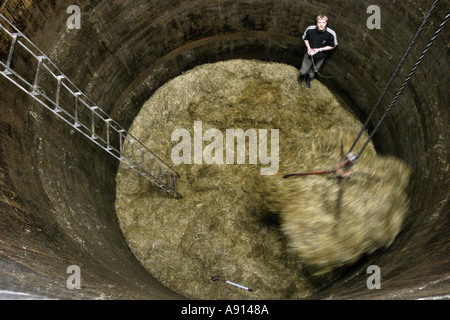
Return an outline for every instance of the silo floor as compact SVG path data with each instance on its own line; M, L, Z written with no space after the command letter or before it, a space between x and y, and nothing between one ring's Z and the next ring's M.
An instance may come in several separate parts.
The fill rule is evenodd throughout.
M304 135L318 129L344 128L357 132L361 127L360 121L318 80L313 80L311 90L297 84L298 69L284 64L242 60L234 60L199 66L183 74L164 85L146 102L130 128L130 132L182 175L177 184L183 200L171 199L134 172L121 165L116 179L117 185L116 209L122 230L131 250L146 269L167 287L188 298L197 299L299 299L307 297L333 281L337 275L332 273L318 280L310 276L308 270L288 251L286 238L281 231L278 217L267 210L259 199L257 190L262 168L269 167L261 163L249 164L247 147L246 164L189 164L173 165L171 158L172 149L179 143L170 141L175 129L187 129L194 138L194 121L201 121L203 132L214 127L225 135L226 129L279 129L279 157ZM224 283L211 281L212 274L255 290L251 292ZM202 142L204 148L211 142Z

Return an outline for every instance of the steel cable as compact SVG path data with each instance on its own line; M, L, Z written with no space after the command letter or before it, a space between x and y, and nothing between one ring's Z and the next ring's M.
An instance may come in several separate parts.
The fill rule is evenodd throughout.
M439 0L436 0L432 5L415 35L396 68L379 98L366 121L364 125L347 154L352 156L352 162L356 163L356 162L380 126L383 122L403 91L404 87L408 84L411 77L415 72L418 66L421 62L439 33L441 32L448 19L448 13L440 25L438 29L419 58L392 101L382 116L357 156L353 156L352 152L357 143L368 126L372 117L379 106L381 102L404 63L416 41L423 29L433 11L439 2Z

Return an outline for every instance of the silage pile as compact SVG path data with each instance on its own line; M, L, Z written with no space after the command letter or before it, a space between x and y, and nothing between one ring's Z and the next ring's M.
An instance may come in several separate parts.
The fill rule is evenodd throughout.
M343 150L347 153L357 135L352 131L335 128L327 130L319 129L308 135L303 136L297 146L291 146L290 155L283 158L278 175L264 177L259 190L269 210L279 213L282 219L281 227L289 240L289 247L302 263L315 267L319 273L354 262L365 253L371 253L380 248L387 247L392 243L401 229L408 207L408 199L406 191L411 169L397 158L378 156L372 146L366 149L353 169L353 174L342 182L335 174L301 176L293 178L283 179L285 174L335 169L343 157ZM361 139L354 150L360 150L365 139Z
M332 281L330 277L319 283L304 274L304 265L298 263L298 255L289 253L288 244L307 262L324 265L350 261L367 249L390 242L398 231L405 212L391 209L392 204L388 192L392 192L403 167L394 168L391 162L386 162L386 176L381 165L364 165L366 157L374 156L373 149L366 152L355 170L374 175L373 179L355 175L349 179L344 196L345 211L339 221L333 216L337 181L332 177L309 177L286 181L279 178L281 174L317 168L334 167L338 161L336 150L342 139L329 139L335 134L322 136L317 134L335 128L340 132L347 131L355 135L362 128L356 117L319 81L313 80L311 91L297 84L298 69L282 64L243 60L233 60L199 66L170 81L156 91L143 107L130 128L132 134L181 174L177 185L184 199L176 200L168 196L121 163L117 176L116 210L124 236L134 254L146 269L165 286L188 298L199 299L298 299L307 297ZM280 174L262 180L259 172L262 165L172 164L170 151L177 144L170 139L175 129L187 129L193 137L193 121L202 121L203 131L214 128L224 133L228 129L280 129ZM255 290L250 292L219 282L211 282L212 274ZM282 214L281 229L274 211ZM398 188L403 188L405 181L401 180ZM334 143L332 149L328 150L330 140Z

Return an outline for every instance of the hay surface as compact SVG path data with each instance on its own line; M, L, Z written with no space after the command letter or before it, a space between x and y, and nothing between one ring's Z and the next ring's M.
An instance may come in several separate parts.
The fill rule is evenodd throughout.
M319 183L313 179L288 181L289 188L280 182L279 175L261 179L260 172L261 165L185 165L173 166L180 173L179 190L184 197L181 201L170 198L124 165L120 166L117 177L116 209L123 233L132 251L147 270L166 286L188 298L199 299L296 299L308 297L327 282L317 283L306 277L296 255L287 250L299 239L294 229L306 230L310 224L316 233L328 233L335 220L332 212L333 178ZM280 172L335 165L334 159L324 156L322 142L309 139L316 133L335 127L356 132L362 127L355 117L317 80L313 80L311 91L297 85L298 70L288 65L242 60L234 60L199 66L165 84L146 103L130 128L130 132L169 164L171 152L176 143L171 141L171 134L176 129L188 129L193 137L193 121L203 121L203 132L211 128L219 129L225 135L225 129L280 129ZM323 184L320 188L321 192L331 194L328 211L318 202L317 215L312 213L313 203L307 205L311 210L302 218L295 213L305 204L295 199L299 192L296 188L300 182L303 189L308 189L308 184ZM209 279L215 273L230 281L252 288L254 293ZM301 246L312 250L310 260L326 251L301 241ZM267 207L282 214L281 229L276 215L268 211ZM318 218L331 221L323 227L313 222ZM372 226L373 235L382 244L385 238L376 236L377 228ZM331 235L323 234L321 241L328 242ZM350 219L350 215L343 215L344 222ZM293 155L293 150L299 151L302 156ZM295 226L286 224L291 218ZM353 190L348 186L345 196ZM382 216L377 222L383 225ZM350 251L346 256L354 256Z

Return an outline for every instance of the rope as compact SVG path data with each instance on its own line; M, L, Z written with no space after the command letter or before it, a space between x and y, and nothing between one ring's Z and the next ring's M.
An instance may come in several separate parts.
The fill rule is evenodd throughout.
M316 73L323 78L333 78L333 76L323 76L318 70L315 65L314 58L315 57L311 56L310 57L312 61L312 63L314 70L315 74Z
M449 15L448 13L438 28L419 58L399 89L397 93L373 130L363 147L353 161L355 163L371 140L389 113L413 75L436 38L441 31L448 20ZM396 76L404 63L419 35L422 31L432 12L438 4L439 0L436 0L431 7L419 28L409 46L405 52L402 58L387 84L360 132L354 142L348 153L351 154L358 141L367 127L370 121L381 101L383 99Z

